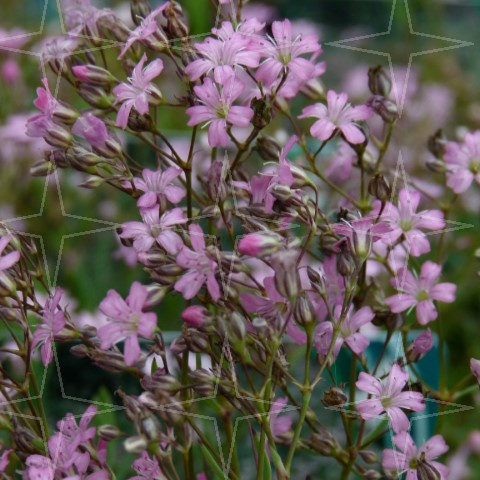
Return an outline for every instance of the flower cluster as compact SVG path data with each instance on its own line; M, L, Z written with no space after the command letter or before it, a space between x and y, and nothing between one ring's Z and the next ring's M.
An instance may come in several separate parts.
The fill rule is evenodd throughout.
M132 377L138 390L116 389L130 426L124 433L112 425L91 426L97 408L89 407L78 422L69 413L48 438L48 451L42 450L40 440L47 421L37 403L28 402L32 421L3 420L13 434L12 447L2 452L0 471L21 470L25 480L104 480L116 478L106 444L123 438L123 449L134 455L132 480L243 478L238 446L250 441L256 479L294 477L294 460L308 452L337 461L341 478L379 479L407 472L407 479L448 479L448 469L439 459L449 448L439 432L417 447L413 440L414 412L424 412L428 401L444 404L469 393L447 385L443 370L441 386L426 384L419 363L438 344L444 370L445 340L441 335L446 305L456 301L457 285L441 280L448 236L447 218L459 196L480 181L480 132L471 132L453 142L434 134L428 141L439 190L426 187L420 180L399 186L394 166L385 158L399 119L389 77L381 67L371 68L365 82L371 98L356 103L341 88L327 89L321 78L326 69L318 36L301 32L288 20L265 21L246 16L240 1L231 10L219 8L221 20L202 41L191 35L179 2L171 0L153 9L146 0L131 0L132 25L128 25L112 10L95 8L89 0L64 0L67 35L46 42L41 55L62 83L69 83L82 102L56 98L45 75L34 102L39 112L27 119L26 134L49 144L45 159L33 167L38 175L62 169L75 170L85 177L83 188L121 191L127 205L117 229L121 256L143 268L142 280L131 283L128 294L106 290L95 314L83 319L66 300L66 292L59 287L42 298L38 289L47 287L38 252L31 240L2 230L0 241L0 293L6 312L5 322L24 332L15 352L25 363L25 382L2 377L2 393L6 400L35 391L33 363L38 349L44 368L53 362L56 342L67 344L72 354L108 372ZM164 334L175 319L167 318L166 297L180 304L182 327L169 342ZM183 124L181 138L165 131L162 114L173 110ZM214 445L218 435L205 424L212 411L223 421L225 445ZM339 428L327 428L316 401L321 391L324 405L335 412ZM99 39L110 40L116 53L108 58L95 47ZM247 418L249 435L237 442L237 423ZM472 374L480 380L480 360L471 359ZM391 429L394 448L381 448ZM147 154L131 153L133 141ZM350 364L350 376L341 373L345 361Z

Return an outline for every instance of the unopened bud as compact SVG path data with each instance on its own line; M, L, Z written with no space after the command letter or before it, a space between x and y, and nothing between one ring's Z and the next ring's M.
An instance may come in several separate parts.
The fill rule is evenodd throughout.
M141 24L142 20L146 18L151 12L151 7L148 1L144 0L131 0L130 6L131 14L132 21L138 26Z
M431 171L435 173L445 173L446 169L446 166L444 161L440 159L434 158L428 158L426 162L426 167Z
M205 325L207 321L211 319L211 317L207 309L199 305L193 305L188 307L183 311L181 316L183 321L192 327L197 327L195 328L201 327Z
M114 425L107 424L103 424L98 427L97 431L100 437L101 438L106 441L109 442L118 438L122 435L122 433L118 427Z
M83 83L78 86L78 92L81 98L94 107L102 109L106 109L112 106L114 101L114 97L106 92L103 88L97 85L92 85Z
M433 336L431 331L432 330L428 329L423 332L419 334L415 340L408 346L407 351L407 359L410 363L414 363L418 361L430 351L433 347Z
M183 14L182 9L179 3L175 1L170 1L169 6L165 10L165 16L167 19L167 23L166 30L169 38L173 39L177 39L189 36L189 31L188 27L184 21L182 17Z
M369 68L368 73L368 85L371 92L375 95L379 95L387 98L391 90L391 81L389 77L384 70L382 66L377 66Z
M437 158L442 158L445 152L445 147L448 142L441 129L438 129L433 135L429 137L427 145L430 152Z
M323 401L324 404L329 407L340 406L344 405L348 399L344 392L338 387L331 387L324 392Z
M257 149L259 153L263 160L268 161L278 160L281 152L281 148L275 139L266 135L262 135L264 136L259 137L256 143Z
M66 129L56 124L52 124L52 126L47 130L44 140L50 145L58 148L65 149L70 147L73 141L73 137L70 132Z
M193 383L193 388L199 395L204 396L209 396L214 395L215 385L218 379L213 373L205 369L197 369L190 373L189 375Z
M98 188L100 186L104 183L104 179L100 177L93 175L88 177L86 181L81 183L79 186L83 188L92 189Z
M370 450L361 450L358 452L363 461L369 464L377 463L378 459L376 453Z
M146 450L147 446L147 440L142 436L134 436L127 438L124 442L124 446L125 450L129 453L134 453L138 454L141 453Z
M78 111L70 107L58 102L52 113L53 119L63 124L68 125L73 125L80 115Z
M363 473L363 477L367 480L379 480L383 477L382 476L378 471L374 470L371 469Z
M295 305L293 314L296 321L301 325L305 327L310 325L314 322L315 318L312 305L308 299L305 295L302 295L297 298Z
M219 160L212 161L212 163L208 171L208 177L207 189L210 199L215 202L222 200L226 197L227 193L225 181L223 177L223 162Z
M420 459L417 468L417 476L418 480L442 480L442 476L440 473L432 464Z
M159 305L162 301L167 293L168 289L163 286L155 284L147 285L147 292L146 307L150 308Z
M270 108L266 102L262 99L253 99L250 105L254 112L253 118L252 118L251 122L257 129L261 129L265 127L271 120L271 112Z
M369 194L373 196L379 200L383 203L389 199L391 195L391 191L390 187L387 182L385 177L381 174L376 174L370 181L368 185L368 190Z
M281 236L273 232L267 231L261 231L245 235L240 241L238 245L238 249L241 254L256 257L261 257L271 255L283 246L283 240Z
M77 78L82 82L94 85L107 86L116 82L116 78L107 70L99 66L95 65L78 65L72 67L72 71L76 78Z
M370 108L376 113L387 123L393 123L398 117L398 108L395 102L393 101L377 95L371 98L367 103Z
M37 162L31 167L30 168L30 173L32 176L41 177L47 176L55 170L55 166L50 162L48 161L42 160L38 162Z
M312 448L319 453L326 456L330 455L338 446L338 443L333 435L325 429L323 428L318 433L314 433L311 435L309 443Z
M71 353L78 358L84 358L88 357L88 347L87 347L83 344L77 344L79 345L75 345L70 348L70 353Z

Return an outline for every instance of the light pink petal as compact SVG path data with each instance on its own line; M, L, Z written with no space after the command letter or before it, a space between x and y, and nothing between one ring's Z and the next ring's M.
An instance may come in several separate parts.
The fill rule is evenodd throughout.
M457 286L452 283L444 282L446 283L440 283L434 286L430 291L430 295L432 299L443 302L448 303L452 303L455 299Z
M399 313L408 309L416 304L416 300L412 295L404 294L400 293L389 297L384 300L386 305L388 305L390 309L393 313Z
M364 135L360 128L353 124L344 124L339 127L345 138L349 143L354 144L358 144L362 143L365 139Z
M358 389L374 395L381 396L382 390L382 386L379 380L372 376L364 372L360 372L356 385Z
M420 325L425 325L437 318L437 311L432 301L430 300L425 300L417 303L417 319Z
M360 415L364 420L368 420L379 417L385 410L380 400L376 398L359 402L356 406L356 408Z
M4 256L0 257L0 271L5 270L11 267L19 261L20 257L20 252L16 251L13 251Z
M137 336L135 335L131 335L126 338L124 348L124 358L126 365L131 366L137 362L140 357L140 348Z
M424 444L420 450L421 452L425 452L425 456L427 460L433 460L447 452L449 448L442 435L437 434L432 437Z
M198 224L190 224L189 229L190 239L193 247L196 252L203 252L205 249L205 243L203 231Z
M395 407L391 407L386 410L391 423L391 426L395 433L399 433L410 429L410 423L408 418L404 412L399 408Z

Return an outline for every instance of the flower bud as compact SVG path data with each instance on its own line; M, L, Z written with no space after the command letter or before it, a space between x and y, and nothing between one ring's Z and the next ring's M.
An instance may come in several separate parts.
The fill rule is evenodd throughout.
M151 6L147 0L131 0L130 5L131 17L133 22L138 26L141 24L142 20L146 18L151 12Z
M278 161L281 152L281 148L275 139L267 135L263 135L257 139L256 146L259 153L262 159L266 161Z
M133 436L127 438L124 442L124 447L127 452L132 453L139 454L146 450L147 446L147 442L144 436Z
M61 123L66 125L70 125L74 124L79 117L80 113L74 109L59 102L58 101L52 113L52 118L57 121Z
M391 191L390 187L387 182L385 176L381 174L376 174L370 181L368 185L368 190L369 194L373 196L379 200L383 203L387 201L391 196Z
M262 257L270 255L279 250L283 245L283 240L281 236L271 231L261 231L245 235L240 241L238 245L238 249L241 254L256 257Z
M86 181L81 183L79 186L83 188L89 189L93 189L97 188L103 184L105 180L100 177L93 175L88 177Z
M365 463L372 464L377 462L378 458L375 452L368 450L360 450L358 453Z
M444 161L436 158L428 158L426 162L426 167L431 171L435 173L445 173L446 169L446 166Z
M371 470L366 471L363 473L363 477L367 480L379 480L383 477L382 476L378 471L370 469Z
M56 124L52 124L52 126L48 128L45 137L44 135L44 140L51 146L63 149L65 148L69 148L73 142L73 137L69 131L61 126Z
M250 106L253 109L254 113L251 123L258 129L261 129L271 122L271 110L265 100L261 99L252 99Z
M95 65L78 65L72 67L72 71L76 78L77 78L82 82L94 85L107 86L116 82L116 78L107 70L99 66Z
M298 252L295 250L288 250L284 252L278 252L271 260L275 273L274 279L276 288L280 294L291 301L293 301L298 295L300 285L300 281L296 264L296 261L298 257Z
M353 257L347 250L343 250L337 255L336 260L337 270L341 275L345 277L349 277L355 270L356 266L355 261Z
M55 166L49 161L42 160L38 162L37 162L31 167L30 168L30 175L38 177L44 177L48 175L54 171L55 170Z
M122 433L118 427L114 425L106 424L105 424L98 426L97 431L100 437L104 440L108 442L114 440L118 438L122 435Z
M437 158L442 158L445 152L445 147L448 141L441 129L438 129L435 133L428 138L427 146L429 151Z
M175 1L170 1L169 6L165 10L164 14L167 19L167 24L166 29L168 37L172 39L177 39L189 36L189 30L187 25L184 21L182 17L183 13L182 9L179 3Z
M345 404L348 398L340 388L336 387L331 387L324 392L323 401L324 405L331 407L336 407L341 406Z
M193 383L193 388L199 395L204 396L210 396L214 395L215 388L218 378L212 372L205 369L197 369L190 373L189 375Z
M149 308L159 305L162 301L167 293L168 289L163 286L155 284L147 285L147 297L145 306Z
M310 438L309 444L314 450L323 455L328 456L338 447L338 443L333 435L324 428L323 428L317 433L313 433Z
M192 327L201 327L205 325L208 319L210 321L210 315L207 309L199 305L193 305L188 307L182 312L181 316L183 321L188 325Z
M86 345L82 344L77 344L79 345L75 345L70 348L70 353L71 353L78 358L84 358L88 357L88 352L89 354L88 348Z
M427 330L419 334L415 340L408 346L407 353L407 359L410 363L414 363L421 359L427 353L432 349L433 345L433 338L431 330L427 328Z
M293 314L295 319L298 323L304 327L311 325L315 320L315 315L311 303L305 295L302 295L297 298L294 309Z
M371 97L367 103L367 105L376 113L387 123L393 123L398 117L398 108L395 102L380 96Z
M98 108L103 109L107 109L112 107L114 101L114 97L106 92L103 88L97 85L92 85L85 83L81 83L77 89L78 93L82 99L92 106Z
M473 358L471 358L470 361L470 368L472 373L476 378L479 383L480 383L480 360Z
M223 177L223 162L219 160L212 161L212 163L208 171L208 175L207 177L208 181L207 185L207 189L210 199L214 202L225 199L227 193L227 189L225 181Z
M391 90L391 81L389 77L386 73L382 66L377 66L369 68L368 73L368 85L371 92L375 95L379 95L387 98Z

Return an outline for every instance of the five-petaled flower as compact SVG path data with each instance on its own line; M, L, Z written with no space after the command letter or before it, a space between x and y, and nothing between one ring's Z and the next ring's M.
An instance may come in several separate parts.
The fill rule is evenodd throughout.
M145 53L133 70L132 75L128 80L128 83L121 83L112 90L116 98L116 103L122 103L117 115L116 125L124 129L127 127L129 117L132 107L141 115L148 113L150 103L154 103L160 100L161 95L158 89L150 82L163 71L163 63L161 59L155 59L144 68L147 57Z
M189 227L190 238L193 250L185 246L180 251L176 259L177 264L187 270L185 274L175 283L174 288L181 293L186 300L193 298L198 292L204 283L206 284L208 292L214 301L218 301L221 297L219 284L215 276L217 268L217 263L207 254L203 231L199 225L191 224Z
M402 409L406 409L418 412L423 411L425 407L423 395L419 392L404 390L408 380L408 373L402 369L398 364L394 364L389 373L386 381L383 385L378 379L371 375L364 372L360 372L356 385L358 389L370 394L372 398L358 402L356 406L357 410L362 418L366 420L372 419L377 417L384 413L388 415L393 430L396 434L410 429L410 423L408 418Z
M195 94L201 104L189 107L186 111L190 118L188 122L188 126L194 126L204 122L209 125L208 134L208 140L211 147L223 147L227 146L229 138L227 131L227 125L229 124L241 127L247 127L253 115L253 110L249 107L245 106L233 105L234 101L242 94L243 88L243 83L232 76L226 79L222 85L216 85L211 79L207 77L202 84L194 87Z
M38 326L33 335L33 342L32 347L34 348L41 343L41 356L44 366L47 366L51 361L53 357L52 344L55 336L62 330L65 325L65 315L59 305L63 292L61 289L57 288L52 297L47 299L43 310L42 323Z
M448 451L448 446L441 435L435 435L425 442L422 447L418 448L411 437L407 432L401 432L393 437L393 442L398 450L390 449L383 450L382 457L382 465L385 470L389 472L406 472L406 480L420 480L429 478L441 480L447 480L449 473L449 468L435 460Z
M429 323L437 318L437 312L433 300L448 303L454 302L456 291L456 285L452 283L437 283L441 272L441 266L431 261L427 261L422 265L419 277L415 277L410 271L404 268L400 268L395 276L391 280L392 285L401 293L396 294L385 299L385 302L390 308L393 313L399 313L413 307L416 307L416 314L418 322L422 325Z
M98 329L98 336L102 349L107 349L119 342L125 339L124 352L125 363L129 366L133 365L139 359L141 354L138 337L150 338L154 331L157 320L156 314L152 312L143 312L147 305L147 299L148 293L146 287L137 282L133 282L128 297L124 300L116 291L112 289L108 291L107 295L100 304L99 309L107 318L108 322Z
M311 135L322 141L328 140L334 133L338 129L349 143L354 144L359 144L365 141L365 135L355 122L365 120L371 117L372 113L368 106L362 105L353 107L347 102L348 98L346 93L337 94L335 91L331 90L327 94L327 106L321 103L317 103L304 108L299 118L313 117L318 119L313 124L310 130Z

